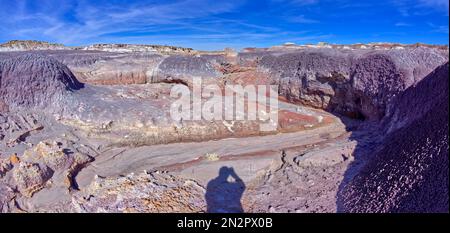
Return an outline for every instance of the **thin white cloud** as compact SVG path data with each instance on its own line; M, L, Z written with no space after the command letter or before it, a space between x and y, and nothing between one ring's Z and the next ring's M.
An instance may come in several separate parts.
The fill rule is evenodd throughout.
M220 14L234 12L242 2L237 0L230 0L226 2L215 2L211 0L179 0L172 3L141 4L123 5L123 6L103 4L99 6L86 1L80 1L75 5L55 9L51 4L45 4L31 12L25 11L14 14L5 25L10 28L9 38L46 40L71 45L75 45L95 43L155 43L181 45L205 43L199 48L210 48L212 44L237 44L246 42L251 43L263 43L301 36L305 31L291 31L277 27L252 23L242 19L228 19L219 17ZM317 21L301 16L298 20L303 23L313 23ZM68 14L72 15L70 19L64 18ZM0 24L0 32L5 28ZM33 24L26 24L29 20ZM4 15L1 9L0 14Z
M301 6L311 5L319 3L319 0L270 0L274 3L281 4L290 4L294 5Z
M398 27L406 27L413 26L411 24L403 22L399 22L395 23L395 26Z
M436 25L430 22L426 23L432 28L431 32L440 33L449 34L449 26L447 25Z
M296 16L289 18L289 21L296 23L308 24L319 23L319 21L317 20L308 18L303 15L298 15L300 16Z
M75 5L71 5L67 7L61 7L65 4L51 4L47 1L42 1L38 8L34 9L35 12L28 12L22 9L26 7L18 7L16 12L4 12L0 8L0 16L12 15L8 19L2 17L3 24L0 28L7 27L11 33L11 37L16 37L23 38L27 37L34 38L45 37L61 43L76 44L88 40L100 39L101 35L119 33L123 31L141 31L146 28L153 26L161 28L174 27L178 27L186 29L203 30L207 31L212 29L206 26L194 26L186 22L188 20L193 20L233 11L236 7L240 5L240 1L236 0L232 0L220 2L215 2L211 0L180 0L172 3L162 3L148 4L144 3L121 5L122 6L106 5L97 6L87 1L80 1ZM76 20L68 20L64 18L65 14L68 10L72 10L72 13ZM24 6L23 2L19 2L16 6ZM30 24L26 23L30 20Z
M435 12L441 12L447 15L449 14L449 0L391 0L392 4L397 7L397 9L402 16L407 17L414 15L424 15L431 14Z
M429 7L439 11L445 11L448 15L449 7L449 0L419 0L419 4L420 6Z
M300 5L308 5L315 4L319 2L319 0L292 0L292 2Z

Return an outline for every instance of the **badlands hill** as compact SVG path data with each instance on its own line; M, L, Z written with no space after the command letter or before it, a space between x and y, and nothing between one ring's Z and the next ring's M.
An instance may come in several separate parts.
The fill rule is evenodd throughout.
M14 107L47 107L58 102L71 92L80 89L83 85L80 83L66 66L54 59L44 56L33 54L24 54L26 55L14 56L0 61L0 100L5 108Z
M0 163L0 208L2 212L20 211L33 212L60 211L83 212L184 212L220 211L277 212L440 212L448 210L448 105L444 103L448 98L448 46L408 45L377 43L362 45L285 45L262 49L245 49L239 53L229 50L210 52L167 46L139 45L96 45L74 48L42 42L13 41L0 46ZM170 118L169 111L173 99L170 95L171 88L179 83L192 89L192 77L200 77L205 84L216 84L223 88L227 84L275 84L279 95L278 126L273 132L259 132L259 122L214 120L177 121ZM240 177L246 190L218 188L207 184L223 178L221 170ZM218 200L225 192L230 207L211 208L210 199Z

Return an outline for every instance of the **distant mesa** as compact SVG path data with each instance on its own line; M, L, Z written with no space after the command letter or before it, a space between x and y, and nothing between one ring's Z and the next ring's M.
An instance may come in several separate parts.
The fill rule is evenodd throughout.
M63 45L64 44L51 43L42 41L28 40L12 40L3 44L0 44L0 52L3 51L20 51L39 50L63 50L68 49L70 48Z
M42 41L30 40L12 40L0 45L0 52L17 51L50 50L77 50L100 51L111 52L128 53L143 52L163 54L169 55L173 54L190 55L215 55L236 56L237 54L233 49L227 48L221 51L206 51L196 50L192 48L188 48L176 46L148 44L95 44L84 46L66 46L62 44ZM320 48L347 49L367 49L386 50L393 49L416 48L420 47L435 48L448 51L448 45L433 45L420 43L410 44L405 44L385 42L360 43L348 44L334 44L326 42L319 42L315 44L297 44L293 42L287 42L281 45L276 45L269 48L245 48L240 52L249 52L273 50L284 49Z
M45 42L46 41L26 40L12 40L7 42L0 45L0 52L19 51L47 50L92 50L96 51L117 52L131 53L134 52L151 52L165 54L192 54L197 52L191 48L186 48L174 46L162 45L138 44L96 44L85 46L66 46L62 44Z
M284 43L284 46L295 46L296 44L292 42L288 42Z

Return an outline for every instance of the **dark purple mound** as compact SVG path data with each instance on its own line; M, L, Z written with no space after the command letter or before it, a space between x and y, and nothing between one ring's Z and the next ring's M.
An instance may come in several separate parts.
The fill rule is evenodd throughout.
M449 111L448 99L449 95L448 88L448 63L439 67L415 86L409 88L397 98L395 104L396 108L391 116L393 124L397 123L399 128L395 130L386 138L382 148L365 166L361 171L344 189L341 196L343 211L352 212L449 212L449 187L448 134L449 130L448 117ZM391 130L397 127L390 126Z
M78 81L72 73L66 66L54 59L45 56L33 54L26 54L24 55L16 56L9 58L0 60L0 104L4 110L10 107L23 107L46 106L55 104L55 101L60 101L69 92L82 88L83 84Z

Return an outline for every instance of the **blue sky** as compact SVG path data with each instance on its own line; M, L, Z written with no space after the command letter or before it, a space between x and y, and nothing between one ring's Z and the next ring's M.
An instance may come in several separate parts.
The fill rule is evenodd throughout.
M0 0L0 42L16 39L25 39L42 40L70 45L83 45L95 43L138 43L174 45L207 50L221 49L228 47L239 49L245 47L265 47L290 42L301 44L323 41L333 43L343 44L363 42L384 42L448 44L449 36L449 0L363 0L359 1L341 0L227 0L223 1L215 0L126 1L112 0L77 1L73 0Z

